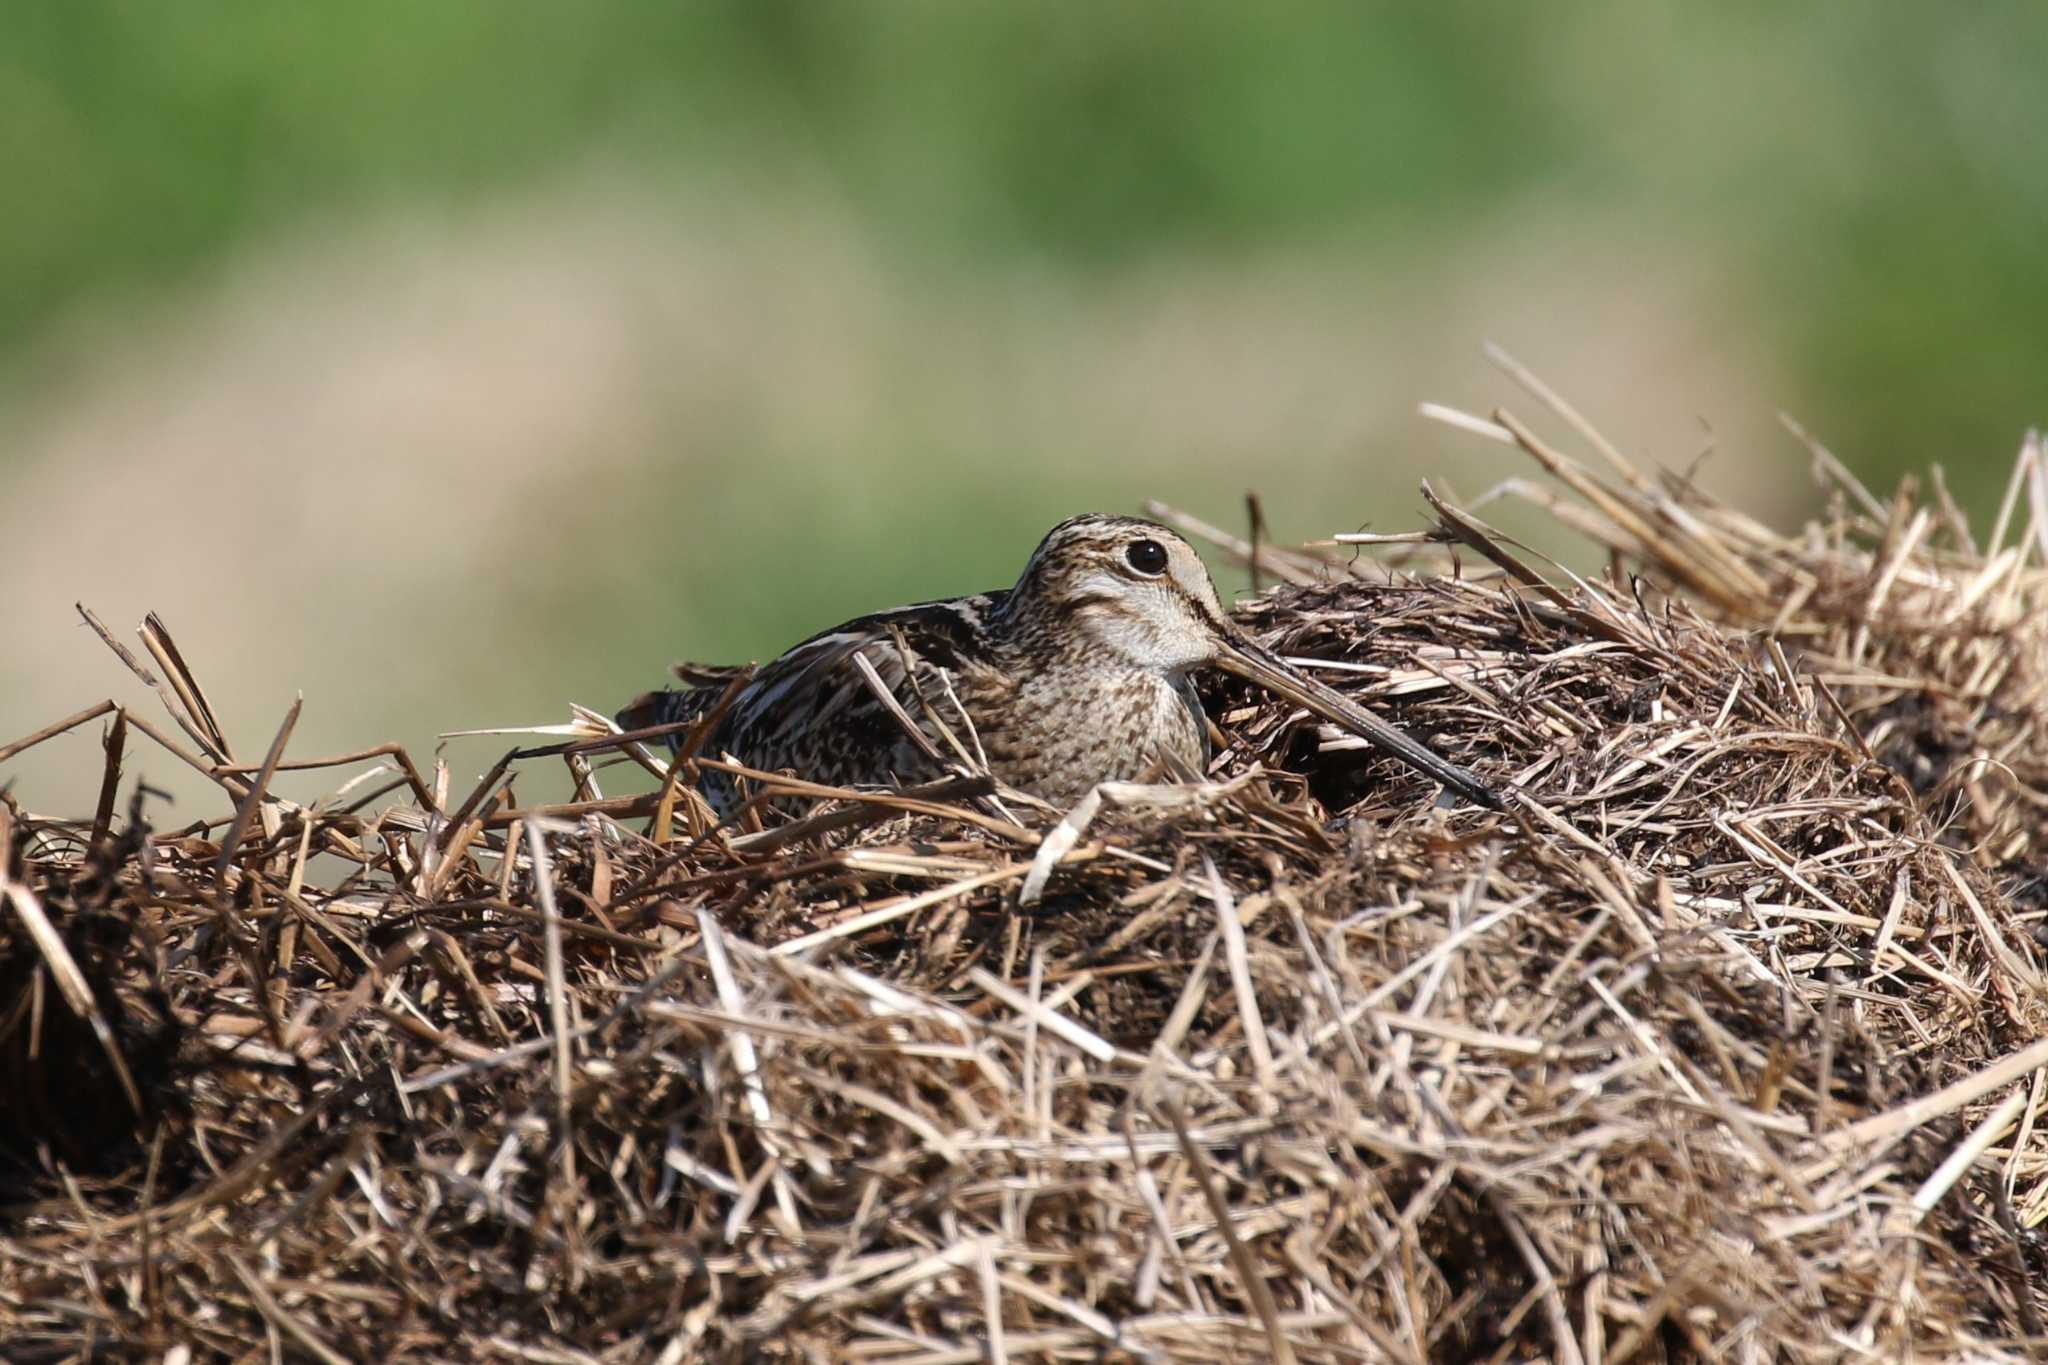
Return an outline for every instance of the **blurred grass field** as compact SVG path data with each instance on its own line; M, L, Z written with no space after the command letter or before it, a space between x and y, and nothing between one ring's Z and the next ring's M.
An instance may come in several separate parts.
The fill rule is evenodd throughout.
M2048 15L2032 7L1295 6L1133 5L1090 13L974 4L412 5L268 9L220 3L0 5L0 544L7 546L0 744L130 682L70 611L80 598L117 624L163 611L242 749L259 751L296 690L308 695L295 752L560 716L568 699L607 707L658 681L668 658L748 659L860 610L1006 582L1053 519L1161 495L1229 525L1255 486L1283 536L1417 525L1419 476L1476 491L1513 472L1413 419L1424 398L1481 408L1512 393L1478 358L1481 341L1501 341L1644 457L1681 467L1711 446L1704 475L1762 509L1800 505L1805 457L1774 422L1787 409L1875 484L1938 460L1962 502L1983 517L2048 379L2048 146L2037 134ZM0 767L32 807L71 810L92 798L75 739ZM199 785L151 762L145 775L196 797ZM451 750L460 775L496 750Z

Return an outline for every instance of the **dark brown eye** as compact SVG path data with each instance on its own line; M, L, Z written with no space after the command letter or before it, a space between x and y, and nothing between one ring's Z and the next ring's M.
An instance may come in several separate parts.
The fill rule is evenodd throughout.
M1127 548L1125 558L1133 570L1146 576L1156 576L1164 572L1168 563L1168 555L1165 547L1155 540L1141 539L1130 544Z

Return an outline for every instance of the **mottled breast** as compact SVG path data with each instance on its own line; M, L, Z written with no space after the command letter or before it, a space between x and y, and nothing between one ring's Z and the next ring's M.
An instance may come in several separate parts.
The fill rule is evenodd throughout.
M1099 782L1191 777L1207 768L1208 730L1190 680L1137 670L1105 674L1097 669L1070 675L1061 669L1037 673L1013 686L1002 708L991 708L980 733L992 772L1006 783L1056 804L1075 802Z

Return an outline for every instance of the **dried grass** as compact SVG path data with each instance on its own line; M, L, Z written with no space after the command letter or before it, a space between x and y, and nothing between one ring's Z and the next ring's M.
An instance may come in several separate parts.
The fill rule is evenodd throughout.
M793 826L715 828L687 785L606 798L593 761L659 762L585 714L549 749L518 751L461 801L394 749L287 763L288 718L260 764L238 762L161 622L144 629L157 685L185 740L110 702L64 723L113 718L100 808L74 821L3 805L0 1336L16 1362L188 1350L203 1358L606 1360L1297 1360L2022 1359L2042 1346L2048 1033L2041 964L2048 474L2030 442L1999 525L1981 547L1942 497L1875 499L1827 458L1828 516L1788 537L1631 464L1523 375L1606 468L1596 475L1507 414L1450 421L1525 449L1563 486L1508 485L1614 551L1616 572L1595 582L1538 570L1468 512L1440 504L1444 534L1501 572L1458 578L1409 546L1416 572L1389 581L1345 547L1232 546L1280 586L1241 609L1245 625L1521 792L1508 817L1431 806L1405 772L1233 685L1207 697L1230 744L1206 788L1121 788L1058 832L971 777L888 798L760 778L762 793L816 808ZM151 831L140 796L117 818L119 766L138 735L211 776L228 800L203 827ZM511 790L523 764L559 759L577 773L579 801L520 809ZM309 807L270 794L277 770L333 765L338 795Z

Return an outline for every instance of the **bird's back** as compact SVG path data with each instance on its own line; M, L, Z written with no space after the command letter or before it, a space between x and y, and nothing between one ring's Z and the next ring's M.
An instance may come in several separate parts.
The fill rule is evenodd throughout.
M962 702L962 692L984 692L990 680L989 621L1007 595L1005 591L921 603L864 616L809 637L759 669L734 700L701 749L708 756L732 755L749 767L789 771L828 785L876 785L925 781L940 777L953 762L978 762L971 703ZM618 714L619 724L631 729L698 719L708 712L742 670L686 665L676 670L685 687L646 694ZM726 814L738 803L734 784L722 774L706 773L700 785L715 808Z

